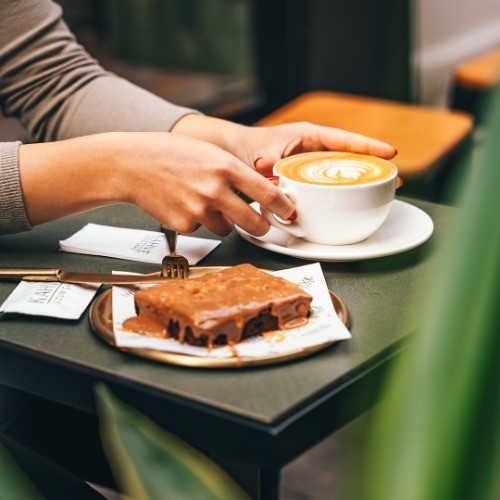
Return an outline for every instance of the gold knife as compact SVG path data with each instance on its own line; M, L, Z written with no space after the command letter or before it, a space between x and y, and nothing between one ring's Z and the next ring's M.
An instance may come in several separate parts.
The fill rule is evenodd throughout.
M41 282L46 282L57 281L65 283L78 284L88 284L97 283L113 285L129 285L161 282L173 278L166 278L159 272L142 275L126 275L103 273L77 272L67 272L60 269L20 268L0 268L0 280L19 280Z

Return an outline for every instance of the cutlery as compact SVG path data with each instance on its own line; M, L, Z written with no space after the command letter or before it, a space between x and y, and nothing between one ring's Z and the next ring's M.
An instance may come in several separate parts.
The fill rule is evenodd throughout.
M162 275L164 278L175 279L187 279L189 276L189 263L185 257L175 253L178 233L171 229L162 226L160 230L165 234L170 254L164 257L162 261Z
M17 280L47 282L56 281L73 284L89 284L98 283L112 285L130 285L146 283L153 283L165 281L172 278L165 277L159 272L143 275L124 275L104 273L78 272L67 272L60 269L20 268L0 268L0 280Z

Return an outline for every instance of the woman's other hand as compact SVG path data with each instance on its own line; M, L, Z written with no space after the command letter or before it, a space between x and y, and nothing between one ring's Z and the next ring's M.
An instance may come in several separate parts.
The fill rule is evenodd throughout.
M297 153L313 151L343 151L374 155L384 158L389 159L395 156L397 152L395 148L383 142L360 135L335 128L316 125L308 122L300 122L268 127L247 127L223 120L200 115L186 115L171 129L175 133L188 135L216 144L230 152L249 166L254 167L262 174L267 175L271 173L273 165L280 159Z
M253 165L259 172L268 175L272 170L274 164L280 159L294 154L315 151L341 151L373 155L388 159L394 157L397 152L392 146L377 140L361 135L330 127L321 126L306 122L300 122L268 127L249 127L239 142L240 148L238 155L245 163Z

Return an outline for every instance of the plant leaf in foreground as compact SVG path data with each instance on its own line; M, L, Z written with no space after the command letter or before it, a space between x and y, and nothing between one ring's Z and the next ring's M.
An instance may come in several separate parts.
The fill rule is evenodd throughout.
M230 477L219 467L202 454L137 411L123 404L105 385L101 384L96 387L96 397L101 429L101 438L116 480L124 493L135 500L169 498L184 499L244 499L249 498Z

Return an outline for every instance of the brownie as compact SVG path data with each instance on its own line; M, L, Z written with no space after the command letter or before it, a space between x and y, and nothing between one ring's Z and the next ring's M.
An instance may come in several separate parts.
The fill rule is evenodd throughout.
M140 333L174 338L184 343L197 346L232 345L244 339L269 331L293 327L305 323L311 312L310 304L313 298L295 284L262 271L249 264L242 264L222 271L187 280L173 280L138 291L135 296L135 300L138 317L126 321L124 327Z

